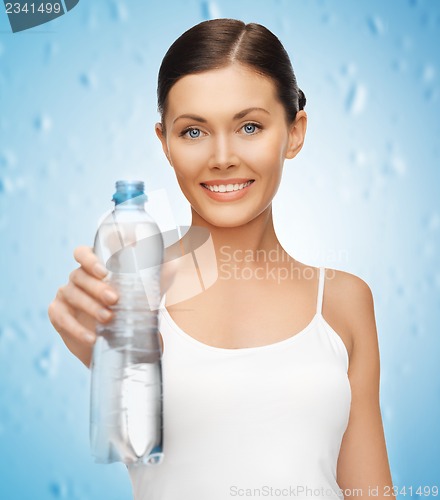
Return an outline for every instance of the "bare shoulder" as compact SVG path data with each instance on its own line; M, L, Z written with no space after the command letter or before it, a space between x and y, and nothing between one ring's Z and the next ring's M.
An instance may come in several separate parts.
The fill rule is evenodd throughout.
M346 345L351 360L355 344L362 343L364 336L374 337L377 335L375 322L374 305L373 295L370 286L361 278L351 273L326 267L326 277L324 290L323 311L323 316L333 329L339 334Z

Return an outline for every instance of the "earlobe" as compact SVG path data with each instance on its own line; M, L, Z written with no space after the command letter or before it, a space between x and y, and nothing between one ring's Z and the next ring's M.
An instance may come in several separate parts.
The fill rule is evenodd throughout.
M285 158L288 159L293 159L296 155L294 151L290 149L289 149L286 154Z
M295 123L291 127L289 134L289 145L286 154L286 159L291 159L295 157L299 152L301 150L304 143L305 136L307 125L307 117L306 112L302 110L297 113Z
M288 147L285 156L286 159L293 159L297 154L300 150L302 146L302 143L300 139L293 129L292 128L292 132L290 134Z

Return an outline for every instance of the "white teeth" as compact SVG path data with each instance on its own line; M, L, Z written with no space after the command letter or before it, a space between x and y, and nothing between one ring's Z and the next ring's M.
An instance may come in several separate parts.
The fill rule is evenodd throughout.
M238 184L216 185L208 185L204 184L204 186L213 192L230 192L240 190L246 187L252 183L252 181L248 181L245 183Z

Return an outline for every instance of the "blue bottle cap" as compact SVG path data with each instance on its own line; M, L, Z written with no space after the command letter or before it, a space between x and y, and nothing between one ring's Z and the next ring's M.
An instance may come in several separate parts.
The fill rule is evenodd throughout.
M138 201L143 203L147 201L148 197L144 193L144 182L139 180L120 180L115 183L116 189L116 193L113 194L112 200L117 205L131 199L138 198L134 201Z

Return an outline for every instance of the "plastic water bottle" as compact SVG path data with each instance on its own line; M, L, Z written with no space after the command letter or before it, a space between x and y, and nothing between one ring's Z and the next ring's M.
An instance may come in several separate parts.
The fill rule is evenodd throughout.
M104 279L118 290L119 300L113 307L114 319L106 324L97 323L97 338L93 351L91 370L90 437L92 453L97 463L122 462L126 464L159 464L163 461L162 442L163 432L161 351L158 328L158 310L161 298L160 273L164 249L162 236L158 226L145 210L146 198L143 181L116 181L116 193L112 196L116 206L109 214L105 215L97 231L94 243L94 252L109 272Z

